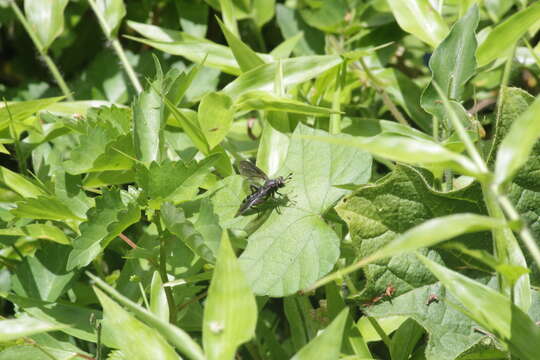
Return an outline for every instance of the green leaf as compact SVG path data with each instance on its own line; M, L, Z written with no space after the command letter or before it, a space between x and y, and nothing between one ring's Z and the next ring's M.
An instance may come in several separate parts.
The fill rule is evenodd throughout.
M427 221L407 231L398 237L383 248L372 255L373 259L380 259L385 257L389 257L417 250L424 247L429 247L449 239L472 232L487 231L498 228L502 228L507 225L501 220L485 216L465 213L466 214L457 214L434 218Z
M52 302L57 300L69 288L76 272L66 270L66 259L69 255L70 247L56 244L46 241L33 257L27 256L17 267L12 278L12 290L18 295Z
M428 0L419 0L415 1L403 0L388 0L388 3L394 16L400 27L435 48L445 38L448 33L448 27L439 13L433 8Z
M343 199L336 207L337 214L347 223L351 238L351 244L357 258L367 258L398 238L409 239L414 242L415 238L404 235L409 229L414 237L415 228L428 220L460 213L483 213L483 202L479 186L473 185L458 191L443 193L432 190L423 176L416 169L399 164L391 173L376 183L360 187L355 193ZM362 299L369 300L384 292L388 284L392 284L398 295L412 290L416 287L431 283L435 280L412 254L399 254L391 258L368 265L363 269L367 282L361 295ZM489 238L476 235L467 237L468 245L489 249ZM436 251L428 250L429 255L438 258ZM462 231L461 224L450 231ZM485 219L488 226L492 224L491 220ZM428 231L426 241L432 239ZM439 234L433 234L433 240ZM456 215L458 222L461 215ZM477 215L473 215L471 219L475 219ZM442 222L436 219L435 223Z
M174 162L167 160L160 164L154 162L150 164L149 169L138 165L136 177L138 185L143 189L145 195L149 200L149 204L152 208L157 209L166 201L170 201L176 203L192 200L196 194L201 184L210 172L210 167L214 165L219 158L219 155L213 155L206 158L199 163L191 162L187 164L181 161Z
M333 33L331 32L337 33L341 32L345 26L345 20L347 12L349 9L349 5L346 0L335 0L328 2L323 2L319 5L311 7L305 7L300 10L300 14L307 24L323 31Z
M33 31L39 40L39 44L35 44L41 49L39 50L46 52L55 39L64 31L64 10L69 0L24 0L24 8L26 17Z
M87 341L96 342L95 328L89 323L92 316L99 319L102 313L98 310L87 308L81 306L56 302L48 302L40 300L18 296L13 294L0 293L0 297L4 298L9 301L15 304L33 317L40 320L55 324L62 327L62 331L77 338ZM103 338L104 342L108 344L108 338Z
M538 118L540 111L540 97L538 96L531 106L512 123L508 132L500 144L495 161L495 175L494 180L495 184L500 185L512 179L516 173L526 162L536 142L540 136L540 122Z
M152 313L122 295L116 290L99 278L91 274L87 273L87 274L96 284L96 285L119 303L128 309L148 325L155 329L179 350L193 360L202 360L206 359L199 345L185 332L181 329L173 325L163 321Z
M432 79L422 96L422 105L425 110L432 114L437 116L441 120L445 119L444 111L437 92L433 85L434 82L440 87L448 99L460 101L464 92L466 83L474 74L476 70L476 64L475 53L477 45L475 33L479 19L479 12L478 8L475 4L453 27L448 35L435 50L430 60L429 65L432 72ZM459 57L454 55L459 53Z
M158 331L142 323L131 315L101 291L95 288L96 293L104 310L103 331L108 333L118 347L129 359L168 359L180 359L172 347L169 345ZM125 336L127 332L130 336Z
M36 185L32 182L28 180L23 176L4 167L0 165L0 182L10 189L22 196L26 198L38 197L45 194L45 191Z
M365 308L366 313L370 316L376 317L378 321L382 322L386 319L397 316L409 316L424 328L429 335L427 339L427 344L424 355L426 360L453 360L479 342L485 337L471 329L477 324L449 304L456 302L455 298L448 294L445 288L439 283L415 288L399 296L395 296L391 300ZM437 299L428 304L429 299L433 296Z
M415 321L413 319L409 318L402 324L393 336L390 351L392 360L408 360L410 356L413 353L417 343L425 333L424 329Z
M215 68L230 74L237 75L241 73L240 69L235 59L231 50L227 47L202 38L198 38L178 31L170 30L151 25L128 21L128 25L133 29L148 39L126 36L127 38L153 47L170 54L182 56L195 63L199 63L203 62L207 66Z
M208 297L205 304L203 322L203 341L205 352L209 360L217 359L221 360L234 359L237 347L254 336L257 319L257 307L254 296L238 263L228 238L227 232L223 232L223 234L215 268L208 292Z
M50 106L58 102L64 98L63 96L59 97L43 98L41 99L17 102L8 102L6 107L4 101L0 105L0 130L7 128L12 118L14 123L18 123L26 119L39 111L46 109L50 110ZM38 3L40 0L34 2Z
M58 198L50 196L40 196L36 198L28 198L17 203L17 207L11 211L12 214L20 218L41 219L64 221L72 220L78 222L86 220L76 215Z
M323 56L308 56L282 60L281 63L283 74L282 87L287 87L304 82L313 78L341 63L342 59L336 55L327 55ZM227 85L222 91L235 100L241 95L245 93L257 90L269 92L273 92L275 79L275 75L279 65L278 63L272 63L263 65L257 68L244 73L235 80Z
M73 249L69 256L67 263L67 269L70 270L76 267L83 267L87 265L117 236L125 229L139 220L141 215L138 202L139 193L130 187L128 191L110 190L105 189L102 196L96 198L96 206L87 213L87 221L80 226L80 231L81 235L73 241Z
M307 55L324 54L325 42L325 37L324 33L307 25L297 10L288 7L282 4L276 4L276 13L277 23L285 39L288 40L293 38L302 34L302 35L293 51L298 56Z
M496 291L482 284L433 262L419 254L418 257L444 285L464 306L468 316L509 346L511 352L522 359L533 360L537 358L538 352L536 344L540 342L540 329L530 317L519 308L508 298Z
M488 64L494 60L503 56L507 55L517 41L534 25L540 21L540 3L534 3L526 8L514 14L503 22L499 24L490 32L485 41L480 44L476 54L479 66L483 66Z
M240 258L240 262L255 293L260 295L281 296L289 295L311 284L331 270L339 254L339 238L321 217L337 200L348 192L333 185L349 183L362 184L369 180L371 169L371 156L365 152L344 146L322 143L303 138L303 135L319 135L324 133L299 124L292 138L285 163L277 175L286 175L292 172L292 179L283 190L293 202L284 206L280 214L274 211L263 225L249 237L248 245Z
M142 92L135 100L133 104L133 132L134 144L137 157L141 162L147 165L154 161L161 161L165 150L164 149L163 129L165 126L165 108L162 99L162 94L158 92L163 90L163 75L158 60L154 57L156 65L156 78L147 89Z
M381 133L382 134L367 138L355 138L343 135L337 136L306 136L307 139L333 144L358 148L387 159L412 164L422 165L431 169L440 169L451 168L461 173L477 177L482 177L482 173L473 162L466 157L457 153L448 150L439 144L429 140L415 139L398 135Z
M285 40L280 44L273 49L270 53L275 59L283 59L288 58L295 48L299 42L303 37L303 33L299 31L299 33Z
M9 228L0 229L0 235L7 236L15 236L28 237L37 239L41 239L53 241L57 243L65 245L69 245L70 241L65 234L63 230L53 225L47 223L45 224L30 224L25 226L21 226Z
M176 108L172 102L165 98L165 104L168 110L171 112L182 128L199 151L204 154L208 154L210 151L209 146L203 133L199 125L197 117L197 113L191 110L187 109L182 109Z
M113 107L108 108L104 107L90 110L85 121L70 120L66 125L76 131L79 144L71 151L70 159L64 162L65 171L71 174L79 174L90 172L113 170L126 170L132 167L135 156L130 131L130 124L131 122L129 110Z
M198 118L201 130L205 137L210 148L211 149L220 144L222 140L226 137L230 130L233 122L234 110L231 98L225 94L216 92L207 94L203 97L199 105Z
M293 360L324 359L332 360L338 358L340 353L343 336L343 332L347 318L348 313L348 309L344 309L332 322L332 323L291 358Z
M126 14L126 9L123 0L94 0L96 9L100 15L105 21L105 25L104 30L108 38L110 38L117 35L118 29L120 25L122 20Z
M201 235L190 221L186 219L183 209L174 207L171 203L166 203L161 206L161 214L163 222L167 230L184 242L194 253L200 256L207 261L211 263L215 262L214 252L207 242L207 239Z
M236 107L240 110L254 110L275 111L279 111L316 116L329 116L330 114L339 112L328 108L322 107L309 104L289 98L277 96L271 93L262 91L253 91L251 92L245 93L236 100Z
M0 320L0 342L7 342L21 338L44 332L55 331L60 329L63 327L52 323L45 321L25 316L15 319L10 319Z
M266 63L247 45L233 33L218 19L217 20L219 25L226 39L228 44L231 49L236 60L242 72L246 72Z

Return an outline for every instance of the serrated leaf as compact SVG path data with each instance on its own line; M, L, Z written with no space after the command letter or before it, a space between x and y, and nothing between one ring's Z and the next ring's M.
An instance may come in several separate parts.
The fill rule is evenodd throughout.
M55 331L60 329L63 327L46 321L24 316L16 319L8 319L0 320L0 342L8 342L22 337L26 337L43 332Z
M286 59L281 61L282 71L283 75L282 84L285 88L311 79L341 63L342 59L336 55L327 55L323 56L309 56ZM244 93L258 90L269 92L273 92L275 79L275 75L279 65L278 63L269 63L246 72L241 75L235 80L227 85L222 91L234 100Z
M540 343L540 329L530 317L519 308L508 298L496 291L478 282L433 262L419 254L419 258L444 285L464 306L468 316L508 345L512 353L525 360L533 360L537 358L538 352L536 344Z
M191 162L187 164L181 161L174 162L167 160L160 164L155 163L151 163L149 168L139 166L136 175L137 181L148 198L150 206L155 209L159 208L161 204L167 201L177 203L192 200L196 194L201 184L210 171L210 167L214 165L219 158L219 155L213 155L206 158L199 163Z
M103 331L108 333L114 339L114 343L131 359L157 359L176 360L180 359L174 350L165 340L157 330L149 327L136 319L101 291L95 288L96 293L104 310ZM127 331L130 336L125 336Z
M343 334L348 313L348 309L344 309L327 327L290 359L295 360L307 360L316 358L323 360L330 360L337 359L340 353Z
M448 28L442 16L433 8L428 0L418 0L414 1L404 0L388 0L389 5L395 18L402 29L412 34L433 47L437 47L440 42L444 39L448 32Z
M435 50L429 62L429 65L432 72L432 79L422 96L422 105L425 110L432 114L438 116L439 120L444 120L444 109L441 103L437 92L433 85L434 82L440 87L448 99L460 101L465 89L466 82L473 76L476 70L476 63L475 54L477 45L475 33L479 19L479 11L477 6L475 5L456 23L448 35ZM454 55L459 53L459 57Z
M348 191L333 186L345 183L363 184L370 178L371 156L365 152L344 146L320 143L316 141L303 139L301 135L313 134L318 135L324 133L299 124L291 141L285 163L278 174L285 175L292 172L292 179L282 191L294 202L283 207L281 215L274 211L264 224L254 233L249 238L247 247L240 258L240 262L255 293L260 295L281 296L289 295L310 284L331 270L339 254L339 238L320 216Z
M73 241L73 249L69 256L66 269L70 270L76 267L83 267L89 264L109 243L113 239L125 229L140 219L140 208L137 202L139 194L135 190L131 189L129 191L109 190L104 190L103 195L97 198L95 207L90 209L87 215L87 221L80 226L80 231L81 235Z
M210 150L221 143L221 142L227 135L231 128L234 115L234 110L231 98L225 94L214 92L206 95L202 98L199 105L198 118L201 130L205 137L209 146Z
M228 235L225 231L222 237L218 255L204 310L203 325L203 341L205 353L210 360L216 359L220 360L234 359L237 347L254 336L257 319L257 305L254 296L238 263L229 241Z
M32 29L37 36L40 43L35 45L42 48L39 50L46 52L52 43L64 30L64 10L69 0L25 0L24 3L25 15Z

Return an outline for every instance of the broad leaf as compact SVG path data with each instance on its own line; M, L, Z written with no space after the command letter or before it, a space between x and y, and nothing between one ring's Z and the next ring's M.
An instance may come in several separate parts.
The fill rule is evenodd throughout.
M422 256L418 257L457 299L462 303L468 316L509 346L511 352L522 359L533 360L537 358L538 352L536 344L540 342L540 329L530 317L519 308L511 302L509 298L482 284L433 262Z
M337 213L347 223L351 235L352 245L358 258L365 258L375 253L407 231L423 223L428 220L457 213L483 213L483 206L479 187L474 185L459 191L448 193L440 193L431 189L422 175L417 171L407 166L400 165L390 174L375 184L363 186L350 196L343 199L336 208ZM364 270L367 282L361 297L368 300L384 292L388 284L392 284L398 295L412 290L413 288L434 282L433 278L412 254L398 254L397 256L366 266ZM490 247L486 236L474 237L468 237L469 241L468 246ZM440 259L435 251L431 250L427 254L436 259ZM428 231L426 240L432 241ZM464 231L459 227L454 230ZM425 227L430 228L429 222ZM487 224L492 222L486 219ZM414 235L414 229L410 233ZM417 239L412 237L413 242Z
M39 40L39 44L35 44L43 51L47 51L52 43L64 30L64 10L69 0L25 0L24 3L25 14L29 23Z
M404 0L388 0L389 5L395 18L402 29L414 35L423 41L436 48L440 42L445 38L448 32L448 27L439 13L434 9L428 0L418 0L414 1Z
M109 38L116 35L122 20L126 14L126 10L123 0L91 0L90 3L98 15L98 18L105 21L101 25L107 37Z
M34 256L25 257L23 262L18 265L14 273L12 280L12 289L18 295L52 302L57 300L68 288L75 275L75 272L66 270L66 258L68 257L70 249L69 247L48 242L43 244L42 248L36 252Z
M302 135L323 133L299 124L292 138L285 163L277 175L286 175L292 172L292 179L283 190L291 201L282 209L282 213L273 212L268 219L249 239L247 248L240 258L240 262L255 293L260 295L281 296L289 295L310 284L331 270L339 254L339 239L332 229L326 224L321 215L348 191L334 187L334 185L353 183L360 184L364 183L370 178L371 156L363 151L339 145L334 145L303 139Z

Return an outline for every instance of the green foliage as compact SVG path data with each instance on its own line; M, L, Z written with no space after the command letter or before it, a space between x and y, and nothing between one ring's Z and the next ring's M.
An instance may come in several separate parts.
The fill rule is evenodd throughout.
M540 85L539 3L525 0L373 0L288 0L91 0L85 1L21 0L0 2L2 49L6 54L0 66L0 289L0 360L13 359L378 359L397 360L536 359L540 340L540 220ZM264 174L246 176L244 160L257 165Z

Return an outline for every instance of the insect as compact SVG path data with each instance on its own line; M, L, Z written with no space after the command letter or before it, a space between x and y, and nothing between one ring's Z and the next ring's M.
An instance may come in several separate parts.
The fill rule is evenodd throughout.
M428 306L432 303L434 302L437 303L439 302L439 299L437 295L435 294L430 294L427 300L426 305L428 305Z
M262 203L270 197L274 198L275 194L282 195L278 191L279 189L284 187L287 181L291 179L292 174L290 174L286 177L279 176L274 179L270 179L264 172L249 161L241 161L238 166L240 174L252 180L262 180L264 184L260 185L250 184L251 193L243 201L236 215L237 216L242 215L252 209L256 209L256 206Z
M391 299L395 292L395 288L391 283L387 285L387 286L384 293L379 296L377 296L372 299L367 303L364 304L365 308L373 305L379 302L385 298Z

